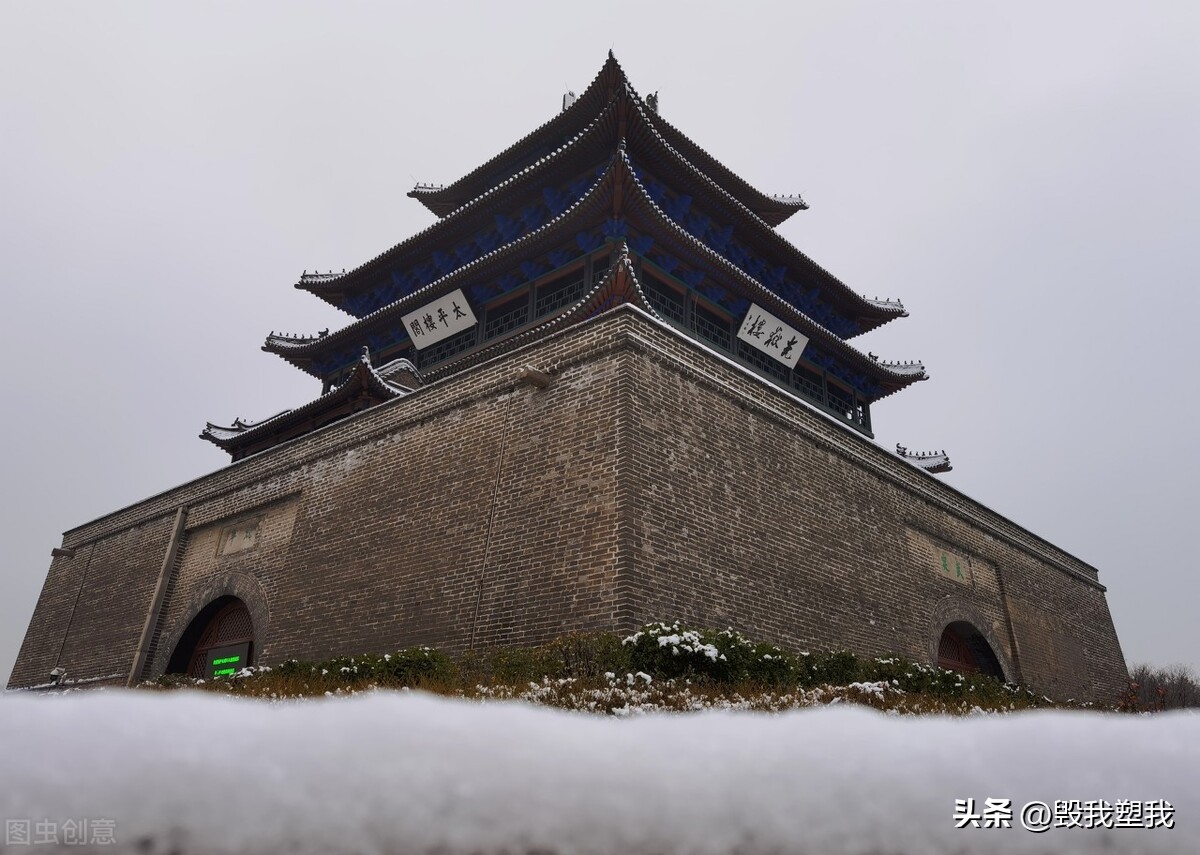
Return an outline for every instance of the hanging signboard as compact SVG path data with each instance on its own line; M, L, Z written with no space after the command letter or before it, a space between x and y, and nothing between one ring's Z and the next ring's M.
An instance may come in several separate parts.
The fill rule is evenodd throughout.
M477 321L461 289L456 290L403 316L402 321L415 347L419 350L438 342L475 325Z
M752 304L738 332L738 339L743 341L791 368L795 367L808 341L808 337L763 309L756 304Z

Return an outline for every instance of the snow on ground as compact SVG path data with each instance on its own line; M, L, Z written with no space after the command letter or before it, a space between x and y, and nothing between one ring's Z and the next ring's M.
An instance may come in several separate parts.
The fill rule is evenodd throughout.
M208 853L530 853L987 853L1200 852L1200 715L1181 713L1146 716L1060 712L946 718L889 716L845 705L771 715L739 713L660 714L621 719L496 702L484 704L404 692L273 704L187 692L104 691L49 697L11 694L0 699L0 811L11 852L79 851L81 819L117 842L96 851ZM1095 827L1105 823L1104 800L1128 822L1134 809L1173 828L1053 828L1039 834L1021 827L1022 806L1031 801L1080 800L1080 806L1063 805L1062 817ZM985 811L986 799L1012 800L1011 827L971 827L970 814L1004 818L1004 809ZM956 801L974 798L974 806L956 812ZM10 837L27 833L28 847Z

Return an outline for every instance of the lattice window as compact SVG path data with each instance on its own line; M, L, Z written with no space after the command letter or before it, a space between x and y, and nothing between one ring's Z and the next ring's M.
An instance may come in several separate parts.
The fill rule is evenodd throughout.
M791 385L789 381L789 372L787 367L743 341L738 340L738 355L741 359L768 376L781 381L787 386Z
M731 349L732 335L730 321L697 304L694 315L694 324L695 330L700 337L726 350Z
M421 352L420 361L422 366L430 366L445 360L473 346L476 342L476 329L472 327L446 339L432 346Z
M649 279L645 286L644 290L649 303L659 314L680 324L686 324L686 309L683 296L677 292L653 279Z
M540 318L582 298L586 280L581 272L577 277L566 280L561 280L543 285L538 287L535 305L535 317Z
M853 394L846 392L831 384L827 384L827 403L828 407L844 417L848 419L852 419L855 407Z
M979 670L972 652L965 639L953 627L947 627L943 632L939 641L938 654L938 667L949 670L971 673Z
M529 307L527 294L517 299L494 309L489 309L483 335L484 341L489 340L524 325L529 320Z
M793 379L797 389L807 396L818 401L824 401L824 383L821 375L806 368L802 365L797 365Z

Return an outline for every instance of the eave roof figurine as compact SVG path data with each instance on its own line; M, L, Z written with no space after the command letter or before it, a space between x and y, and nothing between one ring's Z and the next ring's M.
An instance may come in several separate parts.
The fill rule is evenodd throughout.
M921 362L883 360L852 340L907 313L899 301L861 296L790 244L774 228L807 205L798 195L768 195L752 187L662 117L657 98L641 99L611 53L593 82L545 124L451 185L419 184L408 194L439 217L433 225L351 270L303 274L296 286L354 316L348 326L311 335L269 334L263 348L322 381L319 397L262 421L207 425L201 434L238 464L66 533L32 622L10 685L31 686L59 666L82 678L133 682L168 671L211 672L214 652L262 662L433 645L451 650L543 641L572 630L631 630L644 621L676 618L737 629L784 645L903 655L1027 683L1049 694L1102 698L1118 690L1126 670L1096 570L929 476L951 469L946 453L889 453L871 441L873 404L929 376ZM121 608L104 611L88 597L127 574ZM72 589L80 595L73 621L61 610ZM134 543L156 559L129 560ZM81 553L89 564L88 580L77 578Z

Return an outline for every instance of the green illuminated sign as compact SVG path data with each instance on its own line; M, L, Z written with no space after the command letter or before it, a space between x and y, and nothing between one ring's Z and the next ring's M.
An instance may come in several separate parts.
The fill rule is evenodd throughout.
M240 655L236 655L213 659L211 663L214 669L213 672L213 677L233 675L239 669L235 666L243 659ZM236 667L226 667L220 668L216 666L226 666L231 665Z
M209 649L206 654L206 669L208 678L227 676L233 676L242 668L250 664L250 642L244 642L239 644L226 645Z

